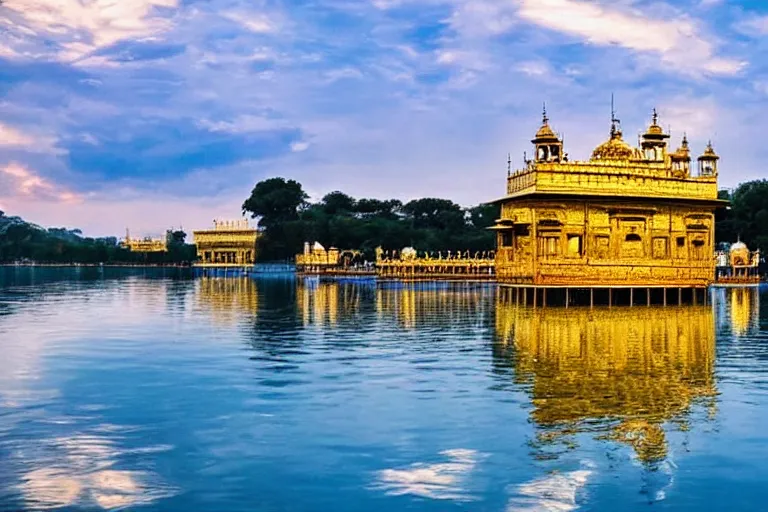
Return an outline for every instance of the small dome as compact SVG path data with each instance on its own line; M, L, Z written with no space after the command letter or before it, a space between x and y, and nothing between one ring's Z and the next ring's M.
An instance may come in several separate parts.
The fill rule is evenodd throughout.
M542 117L542 125L536 133L535 137L531 142L535 144L543 142L560 142L557 136L548 123L549 119L548 120L545 104Z
M612 130L611 138L607 141L601 144L593 151L591 160L627 160L642 159L642 155L639 149L632 147L622 139L622 132L617 130Z
M731 245L730 250L730 252L743 251L748 250L748 247L744 243L739 241Z
M655 109L653 111L652 122L644 135L645 138L650 139L665 139L669 138L669 135L665 134L662 127L658 123L658 115Z
M544 124L537 132L535 138L538 139L550 139L552 138L557 139L556 135L548 124Z
M710 140L704 152L699 158L699 159L706 160L715 160L719 159L719 157L715 152L712 146L712 144Z

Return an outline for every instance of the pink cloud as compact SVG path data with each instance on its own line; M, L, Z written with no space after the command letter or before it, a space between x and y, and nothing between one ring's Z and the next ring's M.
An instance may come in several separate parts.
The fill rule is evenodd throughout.
M82 196L70 191L62 189L58 186L15 162L12 162L0 168L0 179L2 194L5 198L21 197L27 199L33 199L48 202L77 203L82 201Z

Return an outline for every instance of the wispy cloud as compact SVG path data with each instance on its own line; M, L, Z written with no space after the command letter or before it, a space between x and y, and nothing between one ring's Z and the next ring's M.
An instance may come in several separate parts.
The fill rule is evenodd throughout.
M614 45L640 52L657 53L665 64L675 66L666 71L674 73L681 71L701 73L732 75L741 70L746 63L738 60L720 57L710 38L702 36L702 29L696 22L684 15L679 15L673 19L661 19L648 17L638 10L622 10L597 3L580 0L520 0L518 15L528 21L547 28L580 38L591 44L600 45Z
M103 48L125 39L145 37L167 30L170 26L169 20L157 14L157 8L174 8L178 6L178 0L127 0L119 2L110 2L98 1L90 2L51 0L16 0L5 4L0 14L14 26L21 35L30 35L45 34L49 39L58 43L61 48L53 55L60 60L69 61L85 57L96 49Z

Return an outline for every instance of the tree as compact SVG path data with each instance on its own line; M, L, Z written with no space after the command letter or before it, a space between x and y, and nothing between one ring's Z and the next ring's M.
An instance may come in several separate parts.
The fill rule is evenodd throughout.
M356 211L356 200L350 196L339 191L334 191L324 196L321 202L325 213L330 215L343 214L350 214Z
M727 191L720 191L717 197L731 201L730 209L718 212L716 216L716 237L719 242L734 242L739 238L752 249L759 249L764 253L768 252L768 180L758 180L741 184L732 194Z
M242 205L243 213L250 213L253 218L260 217L259 226L264 227L275 226L288 221L297 220L299 208L304 205L308 197L299 183L293 180L287 181L283 178L272 178L257 183L250 196Z

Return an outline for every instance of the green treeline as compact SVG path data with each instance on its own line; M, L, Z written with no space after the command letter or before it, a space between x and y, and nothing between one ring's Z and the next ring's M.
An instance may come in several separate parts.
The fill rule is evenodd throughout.
M307 195L298 181L272 178L257 184L243 206L243 212L259 218L259 227L264 230L257 251L260 261L269 261L289 259L302 250L304 241L317 241L325 246L361 250L370 261L374 259L376 246L398 250L409 245L420 251L467 251L471 253L493 250L495 246L495 234L487 229L499 217L499 207L495 205L481 205L470 208L464 208L448 199L424 198L404 203L398 200L356 199L338 191L327 194L318 203L309 203Z
M54 263L63 264L72 263L93 264L104 263L127 264L158 264L189 263L195 260L195 247L185 243L186 234L182 231L171 232L169 239L168 252L144 254L132 252L119 246L117 237L91 238L82 236L81 230L70 230L63 228L44 228L27 222L18 217L7 216L0 210L0 263L23 261L32 261L38 263Z
M736 242L739 238L752 250L760 249L762 255L768 255L768 180L765 179L743 183L732 192L721 190L718 198L730 201L731 205L729 209L717 211L716 237L718 242Z

